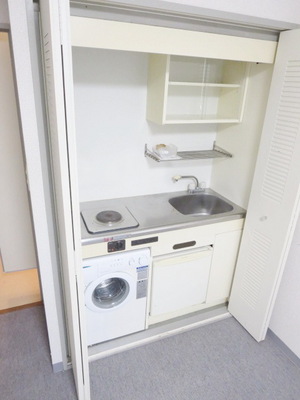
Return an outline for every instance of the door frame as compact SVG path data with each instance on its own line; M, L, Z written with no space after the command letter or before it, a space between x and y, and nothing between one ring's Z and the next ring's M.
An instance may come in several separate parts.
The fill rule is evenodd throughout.
M21 132L23 141L32 216L34 227L39 268L39 273L49 340L51 359L54 373L68 368L68 356L65 323L57 249L57 239L55 231L51 178L51 173L48 162L48 149L46 141L45 115L43 93L43 85L41 71L41 62L39 54L39 42L37 14L34 3L29 0L18 2L8 0L9 21L8 22L12 53L13 57L17 99L19 111Z

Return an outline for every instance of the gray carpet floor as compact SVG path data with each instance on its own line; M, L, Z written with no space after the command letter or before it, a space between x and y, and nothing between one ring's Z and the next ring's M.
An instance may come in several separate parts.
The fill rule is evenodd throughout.
M97 399L104 387L108 395L102 399L117 400L121 399L142 400L300 400L300 368L288 359L282 351L269 336L265 341L258 344L232 317L225 320L186 332L91 364L92 399Z
M0 315L0 400L76 400L76 395L73 378L71 370L55 374L52 371L52 367L49 352L49 348L43 307L39 306L9 313Z
M189 331L160 341L91 363L90 368L92 400L300 400L300 369L298 363L293 363L269 335L262 343L256 343L232 317L225 320ZM44 315L42 307L33 308L0 315L0 400L76 400L71 370L54 374L50 361Z

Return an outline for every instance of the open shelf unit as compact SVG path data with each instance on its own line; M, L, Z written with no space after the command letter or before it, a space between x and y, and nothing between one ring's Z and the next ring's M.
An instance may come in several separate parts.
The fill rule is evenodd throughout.
M248 78L249 64L244 62L201 58L152 54L149 58L147 113L147 119L160 125L169 124L214 123L237 123L242 121Z
M147 144L145 144L144 154L146 158L147 157L152 159L157 162L175 161L190 160L202 159L223 158L230 158L234 156L225 150L219 147L214 143L213 149L209 150L189 151L181 151L177 152L177 156L173 158L162 158L148 148Z

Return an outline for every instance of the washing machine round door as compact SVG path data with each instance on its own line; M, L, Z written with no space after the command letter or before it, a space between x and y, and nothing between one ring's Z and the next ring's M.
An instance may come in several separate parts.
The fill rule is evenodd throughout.
M111 274L105 275L92 282L87 288L85 294L86 306L93 311L101 312L102 311L113 309L124 304L131 297L132 293L131 286L132 288L133 282L131 276L123 273L120 273L112 275Z

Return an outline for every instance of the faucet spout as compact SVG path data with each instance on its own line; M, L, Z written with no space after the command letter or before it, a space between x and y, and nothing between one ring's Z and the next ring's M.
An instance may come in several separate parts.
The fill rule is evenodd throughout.
M200 191L204 191L205 187L205 184L203 183L202 182L200 186L199 183L198 179L194 176L186 176L176 175L172 178L174 182L177 182L182 179L192 179L195 183L195 188L191 189L188 185L188 192L191 193L199 192Z

